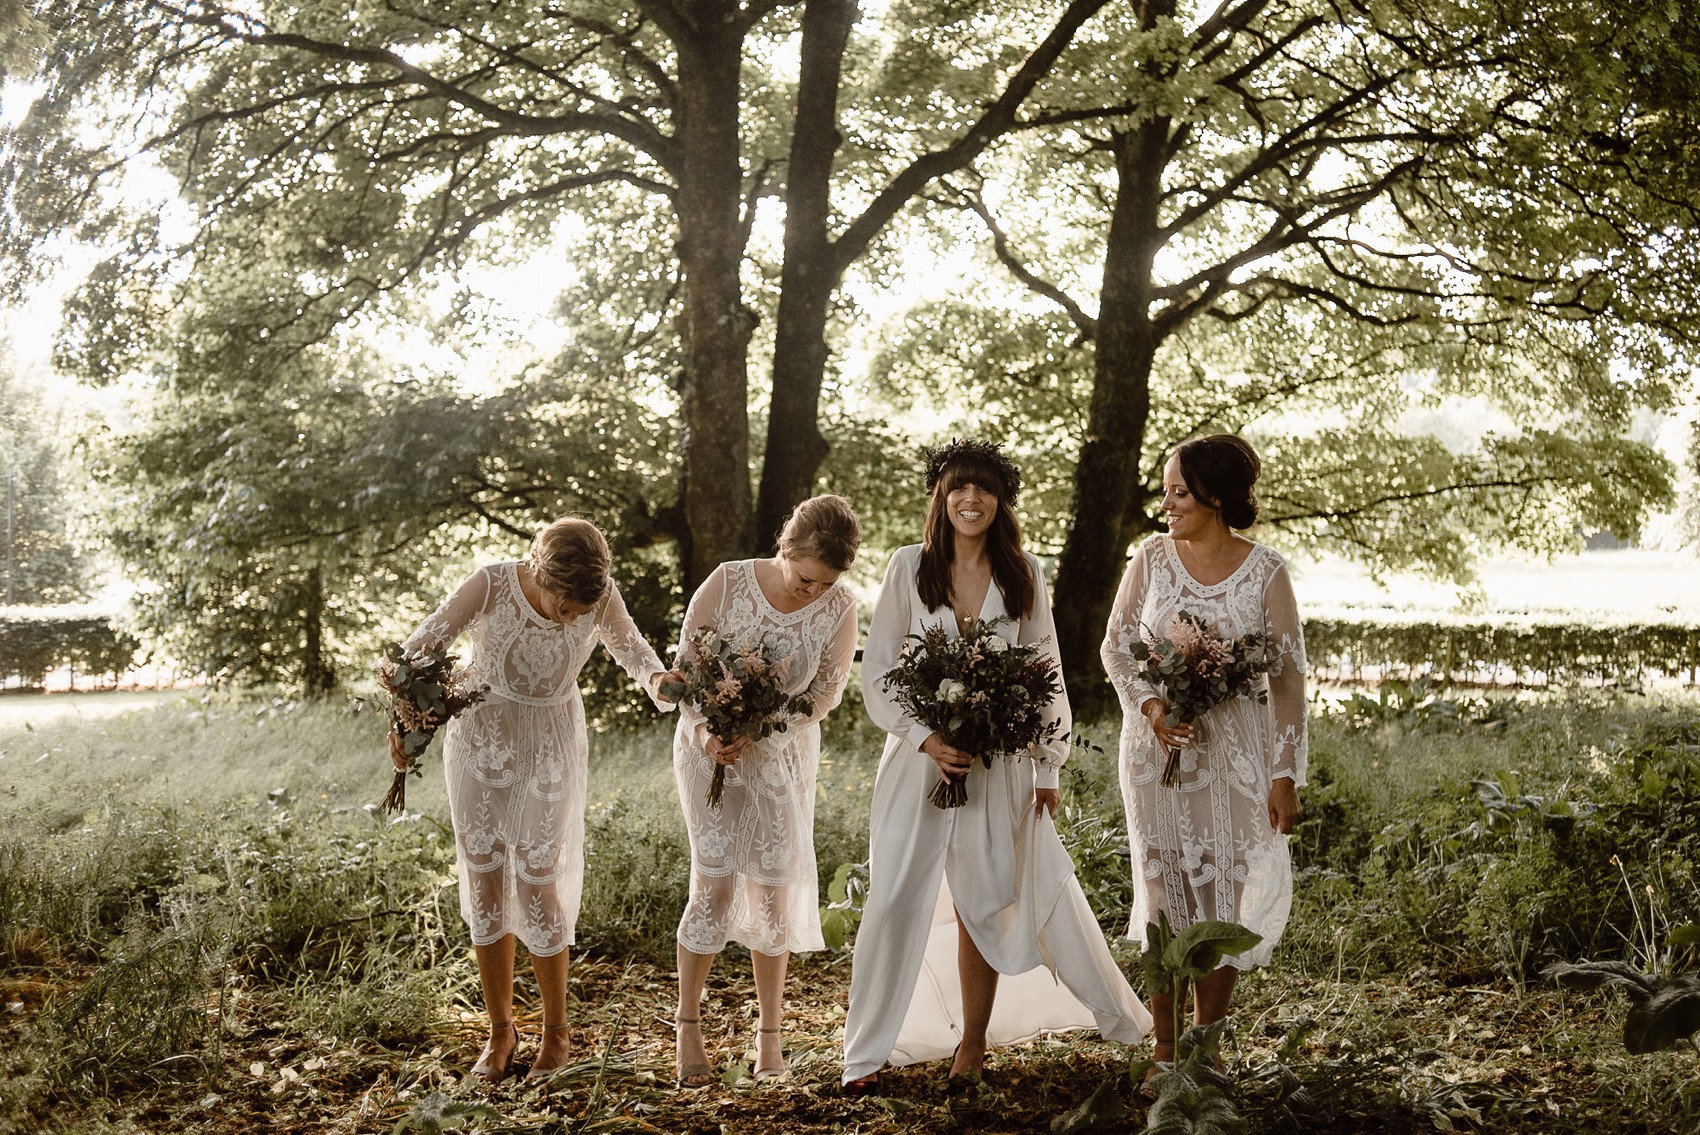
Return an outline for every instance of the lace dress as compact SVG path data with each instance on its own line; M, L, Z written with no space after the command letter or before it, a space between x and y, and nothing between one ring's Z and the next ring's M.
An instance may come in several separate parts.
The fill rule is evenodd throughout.
M814 712L793 717L786 730L756 744L727 769L720 808L708 807L706 797L714 766L704 747L709 735L700 711L684 705L676 733L674 768L692 852L690 895L677 930L677 942L691 952L713 955L732 940L765 955L823 949L813 834L821 719L839 703L853 663L857 637L857 610L853 593L837 582L799 611L783 614L770 603L757 583L754 559L719 565L689 603L680 644L703 627L713 627L729 639L762 642L787 673L786 690L810 696Z
M582 891L584 823L588 775L588 745L577 677L599 640L654 699L663 666L632 620L613 582L594 610L565 625L539 615L521 591L515 562L479 568L406 640L406 649L436 642L446 647L464 634L470 642L466 669L472 682L489 685L487 696L446 726L443 752L451 819L456 839L461 909L475 945L487 945L513 933L535 956L551 956L572 945Z
M918 748L933 731L906 714L879 680L895 665L905 637L941 622L951 636L960 632L950 608L929 611L918 594L919 545L898 549L888 566L864 651L862 687L868 714L888 734L875 783L871 820L869 889L855 943L842 1077L848 1083L889 1064L900 1066L950 1056L963 1033L962 1005L957 963L959 917L987 962L1001 974L987 1035L988 1047L1009 1044L1045 1033L1095 1027L1105 1038L1136 1044L1152 1020L1119 971L1049 815L1035 815L1034 790L1056 787L1069 742L1057 739L1027 759L995 759L988 770L977 762L968 775L966 805L939 810L926 797L940 776L936 764ZM1027 617L998 629L1012 643L1040 644L1055 657L1054 623L1038 560L1026 556L1035 583L1034 608ZM978 616L983 620L1009 618L1000 589L990 586ZM1065 733L1071 724L1065 695L1048 707Z
M1164 910L1176 930L1206 919L1238 922L1264 937L1258 947L1224 962L1242 969L1267 964L1287 923L1293 892L1287 841L1268 821L1267 798L1273 781L1284 776L1305 784L1307 749L1304 679L1306 664L1301 623L1288 573L1278 553L1256 544L1240 567L1221 583L1202 585L1187 571L1170 537L1159 533L1136 549L1121 583L1100 655L1124 709L1120 771L1134 867L1134 899L1129 935L1143 943L1146 925ZM1173 789L1159 785L1164 757L1140 706L1163 692L1140 680L1130 646L1137 640L1166 634L1177 611L1183 609L1214 625L1223 636L1266 632L1281 661L1279 671L1267 678L1268 704L1241 697L1218 705L1207 714L1191 745L1181 751L1179 784Z

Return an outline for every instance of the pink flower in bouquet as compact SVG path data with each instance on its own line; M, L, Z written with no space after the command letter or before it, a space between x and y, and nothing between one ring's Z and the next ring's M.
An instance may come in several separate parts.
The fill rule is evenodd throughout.
M1273 663L1265 634L1255 633L1226 639L1202 618L1183 609L1177 612L1165 638L1150 637L1131 645L1132 656L1141 663L1139 674L1149 684L1162 690L1169 707L1165 720L1168 726L1197 723L1201 742L1205 740L1203 716L1216 705L1241 695L1263 703L1268 695L1255 681L1270 670ZM1169 751L1159 782L1166 787L1176 787L1179 776L1179 751Z
M771 656L760 641L728 640L711 627L703 627L691 635L681 650L674 666L680 678L663 684L663 695L699 708L711 733L725 746L742 737L758 742L773 734L786 732L793 717L812 714L813 700L805 694L792 695L783 688L789 674L788 664ZM721 804L726 774L725 765L715 763L706 802L717 809Z

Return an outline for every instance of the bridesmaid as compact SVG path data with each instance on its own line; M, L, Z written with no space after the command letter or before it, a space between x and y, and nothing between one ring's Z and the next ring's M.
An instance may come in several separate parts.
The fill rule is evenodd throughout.
M527 946L542 1002L542 1038L528 1078L541 1077L568 1062L571 1054L566 1011L568 960L581 898L588 752L584 711L575 679L600 641L663 710L673 708L658 695L664 667L634 624L608 572L611 557L602 534L590 522L568 516L539 531L525 560L480 567L407 639L403 650L416 651L431 643L447 648L464 633L470 639L467 669L471 682L488 686L488 696L446 726L443 753L458 870L461 914L469 926L489 1021L488 1039L472 1073L496 1082L511 1074L521 1037L513 1017L515 940ZM392 736L392 761L407 765Z
M1257 521L1255 486L1261 463L1250 444L1233 434L1184 441L1165 464L1163 506L1169 532L1150 537L1133 554L1119 589L1100 654L1123 706L1121 778L1130 836L1135 893L1129 936L1144 942L1146 926L1163 911L1176 931L1202 920L1236 921L1262 936L1262 943L1195 983L1194 1022L1202 1026L1226 1016L1239 969L1268 963L1287 922L1293 893L1287 838L1302 813L1297 790L1306 772L1305 659L1302 626L1287 569L1278 553L1239 534ZM1237 697L1208 711L1203 735L1190 725L1166 726L1162 691L1144 682L1129 648L1144 635L1164 633L1182 608L1229 636L1267 634L1281 664L1267 679L1268 703ZM1174 1058L1172 995L1153 993L1157 1061ZM1181 749L1179 783L1172 789L1159 784L1166 751Z
M987 1048L1051 1031L1096 1026L1103 1036L1132 1045L1152 1023L1111 956L1053 824L1066 738L1022 759L994 759L989 770L902 711L880 680L895 664L906 636L940 623L953 636L971 619L1007 619L998 632L1013 643L1038 645L1055 657L1054 626L1038 560L1021 549L1019 526L1011 507L1020 489L1020 472L996 445L965 439L930 452L924 472L929 497L922 544L899 548L889 563L864 652L862 688L869 714L888 734L876 779L871 819L869 891L855 945L842 1077L847 1093L877 1092L880 1067L951 1056L951 1087L982 1075ZM938 809L927 798L938 778L968 775L968 803L959 809ZM1066 697L1060 694L1049 708L1065 735L1070 723Z
M821 719L839 703L853 663L857 638L857 601L839 576L851 567L861 539L859 520L844 497L823 494L800 503L783 526L776 557L721 564L694 594L681 631L681 648L700 628L711 627L734 640L762 641L785 669L787 692L809 696L813 712L790 721L788 729L756 744L744 737L727 746L711 735L699 711L683 705L675 740L675 772L692 851L691 893L677 930L678 1004L676 1019L676 1072L680 1087L703 1087L715 1079L701 1032L701 999L714 958L730 940L746 945L751 954L759 1007L755 1068L758 1080L786 1071L781 1038L783 990L790 953L823 949L813 831ZM720 808L705 804L715 764L727 769Z

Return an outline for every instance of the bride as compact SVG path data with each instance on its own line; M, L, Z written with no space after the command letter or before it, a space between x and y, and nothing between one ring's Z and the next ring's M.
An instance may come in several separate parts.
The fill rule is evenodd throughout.
M1038 561L1021 549L1019 527L1011 507L1020 489L1020 471L993 443L964 439L930 452L925 470L929 501L922 544L899 548L889 563L865 647L861 686L869 714L888 734L873 793L869 892L855 945L842 1077L847 1093L877 1092L879 1068L951 1056L950 1086L981 1076L988 1047L1059 1030L1096 1026L1104 1037L1132 1045L1152 1022L1115 964L1052 822L1067 740L1054 741L1029 759L994 760L989 769L904 713L879 680L895 666L905 637L940 623L953 636L971 619L1005 619L998 632L1016 644L1040 644L1055 658L1053 623ZM969 776L967 805L945 811L927 800L938 779ZM1049 708L1065 738L1069 724L1066 698L1060 693Z

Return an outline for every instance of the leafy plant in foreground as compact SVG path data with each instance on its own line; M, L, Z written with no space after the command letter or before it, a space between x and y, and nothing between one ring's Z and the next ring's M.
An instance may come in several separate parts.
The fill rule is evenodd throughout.
M821 920L823 935L828 948L839 951L845 947L861 919L868 886L869 864L865 861L860 863L844 863L839 866L828 888L828 903L821 908Z
M1228 1022L1225 1018L1204 1026L1188 1029L1177 1041L1175 1064L1152 1079L1150 1085L1157 1095L1147 1117L1146 1135L1244 1135L1248 1128L1240 1111L1233 1081L1216 1068L1215 1060Z
M1218 1070L1216 1063L1227 1021L1221 1020L1181 1032L1187 985L1216 971L1224 957L1245 952L1260 943L1263 937L1238 924L1207 919L1176 933L1163 912L1158 911L1158 922L1147 924L1147 942L1141 959L1147 994L1169 993L1177 1059L1149 1082L1156 1097L1147 1116L1147 1135L1243 1135L1246 1129L1231 1079ZM1121 1120L1127 1112L1114 1088L1115 1078L1111 1076L1081 1105L1053 1119L1052 1135L1074 1135ZM1138 1086L1153 1064L1137 1057L1128 1067L1128 1076Z
M1549 965L1541 975L1573 988L1592 989L1611 987L1621 988L1632 1002L1624 1026L1624 1044L1629 1053L1639 1055L1665 1050L1700 1032L1700 974L1687 973L1669 977L1656 977L1624 962L1598 961ZM1700 924L1689 924L1673 929L1669 941L1672 948L1700 946Z
M1215 920L1203 920L1175 933L1164 912L1158 911L1158 922L1147 924L1147 942L1141 960L1148 993L1170 992L1171 999L1173 1036L1179 1037L1182 1032L1186 988L1189 983L1208 976L1220 966L1224 957L1243 953L1261 943L1262 936L1239 924Z
M399 1119L392 1130L392 1135L401 1135L411 1129L426 1135L438 1135L442 1132L459 1127L476 1118L501 1119L500 1113L487 1104L458 1101L440 1092L434 1092L415 1103L406 1115Z

